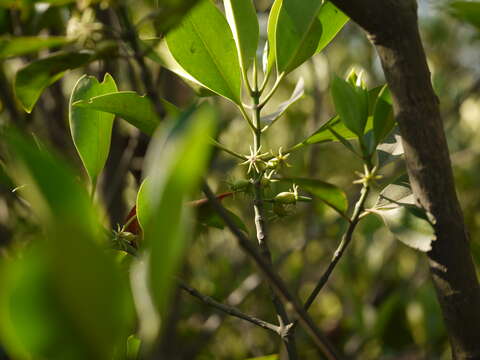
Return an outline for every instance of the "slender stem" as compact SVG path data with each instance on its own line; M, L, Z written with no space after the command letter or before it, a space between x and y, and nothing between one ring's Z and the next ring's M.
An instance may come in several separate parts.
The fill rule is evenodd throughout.
M258 89L260 93L264 93L263 92L265 89L271 74L271 70L267 70L266 75L265 73L264 78L262 84L259 89Z
M306 301L304 305L305 310L308 310L318 295L321 290L325 285L334 269L343 255L346 249L350 243L355 229L360 219L360 216L362 213L365 202L369 192L369 186L364 186L361 191L360 197L355 206L354 211L349 226L333 256L329 265L319 280L315 288L310 295Z
M137 31L130 18L127 7L124 5L118 5L118 14L121 22L125 29L125 38L129 43L133 51L135 60L139 66L143 83L148 96L152 101L158 116L161 118L165 115L165 110L160 100L158 92L154 83L152 74L144 59L144 53L141 48L140 40Z
M246 111L242 103L237 105L239 109L239 110L244 118L247 122L253 131L256 131L255 126L252 122L252 121Z
M282 81L286 74L285 73L281 73L277 78L276 81L273 86L263 100L258 104L258 108L262 109L272 97L275 93Z
M280 327L255 317L247 314L234 307L218 302L212 298L208 296L201 293L197 290L180 281L179 284L180 288L188 293L193 296L197 298L206 304L219 310L227 314L244 320L263 328L275 333L278 334L280 333Z
M335 350L328 340L305 310L296 297L293 296L284 282L273 268L260 254L255 247L242 231L238 227L226 210L218 200L206 182L203 181L202 190L211 203L215 210L223 220L232 233L236 238L240 247L246 254L250 256L266 279L270 282L271 287L276 293L280 297L284 300L287 305L291 307L296 314L299 322L313 341L315 345L325 356L329 360L335 360L340 359Z
M247 160L246 156L240 154L234 151L227 148L223 145L214 139L211 139L211 141L212 145L223 151L224 151L235 157L236 157L244 161Z
M264 210L263 188L262 181L263 173L261 172L254 180L254 204L255 224L257 236L257 240L263 257L269 265L272 265L272 258L268 243L267 229L266 224ZM254 148L255 153L260 152L262 131L261 128L261 108L259 107L260 97L258 90L258 82L255 78L254 83L254 88L251 94L254 105L252 111L252 115L255 128L253 136ZM281 300L270 286L272 301L275 308L281 329L288 329L290 322L288 315ZM298 358L294 334L294 332L287 332L287 335L282 337L287 350L288 356L290 360L295 360Z

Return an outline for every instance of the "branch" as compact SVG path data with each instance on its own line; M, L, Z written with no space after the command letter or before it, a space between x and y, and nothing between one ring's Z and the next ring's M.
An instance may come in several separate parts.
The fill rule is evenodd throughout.
M247 314L242 312L236 308L231 306L226 305L218 302L212 298L201 293L197 290L191 287L180 281L179 284L180 288L203 302L208 305L217 309L227 314L244 320L263 328L275 333L276 335L280 334L280 327L270 323Z
M165 114L165 110L160 100L159 94L153 81L153 76L144 59L145 52L141 50L140 40L137 31L132 23L126 5L119 4L117 8L120 20L124 27L125 33L125 38L132 48L134 57L140 69L142 81L145 87L148 97L152 100L158 115L161 119Z
M306 301L304 305L305 310L308 310L323 287L324 287L333 271L350 243L355 229L360 219L360 216L363 210L364 204L369 192L369 187L363 187L361 191L360 197L355 206L355 209L350 223L346 232L343 236L341 241L333 256L329 265L318 282L315 288L310 295Z
M427 253L430 264L430 270L440 304L452 347L453 359L476 359L480 357L480 288L469 247L468 231L465 226L462 211L456 194L452 168L437 97L432 87L430 74L418 28L415 0L367 0L361 1L331 0L367 32L379 55L394 103L394 109L402 138L407 168L413 192L420 205L432 215L437 239L432 244L432 250Z
M242 231L238 228L233 220L216 198L209 186L204 182L202 186L202 190L210 201L214 209L224 221L227 226L236 238L241 249L248 255L249 255L256 264L261 272L269 281L274 291L290 306L297 315L300 323L312 339L315 345L323 352L327 359L332 360L340 359L333 347L303 308L298 300L291 294L283 281L272 268L257 251L255 247Z

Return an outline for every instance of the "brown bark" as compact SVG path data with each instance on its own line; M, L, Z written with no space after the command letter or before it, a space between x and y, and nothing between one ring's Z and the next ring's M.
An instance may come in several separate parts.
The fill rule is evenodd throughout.
M454 359L480 359L480 290L469 248L469 241L462 214L455 190L453 174L438 101L431 84L430 75L417 24L417 8L415 0L331 0L334 4L340 8L367 32L369 38L376 48L381 61L387 81L393 96L395 113L403 140L408 172L413 191L418 201L434 218L437 239L433 244L433 249L427 254L433 279L452 347L452 351Z

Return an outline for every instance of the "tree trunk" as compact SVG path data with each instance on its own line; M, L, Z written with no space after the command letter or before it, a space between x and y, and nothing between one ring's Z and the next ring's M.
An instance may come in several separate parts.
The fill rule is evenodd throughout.
M427 253L431 273L449 336L454 359L480 359L480 289L470 251L468 235L464 223L462 212L456 195L451 164L437 97L433 90L426 58L418 30L417 15L417 5L415 0L333 0L331 1L367 32L369 38L376 48L394 101L394 109L403 141L408 172L413 192L419 204L431 214L435 222L437 240L433 242L431 251Z

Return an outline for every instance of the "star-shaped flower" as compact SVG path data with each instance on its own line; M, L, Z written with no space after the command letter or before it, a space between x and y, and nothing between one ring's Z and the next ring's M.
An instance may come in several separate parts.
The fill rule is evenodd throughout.
M267 166L270 168L276 168L284 166L285 167L291 167L291 166L287 161L287 160L291 153L283 154L283 150L282 147L280 147L276 156L272 150L271 153L273 157L273 158L268 161Z
M263 159L265 157L269 154L267 153L261 153L261 146L256 150L254 150L251 145L250 148L250 154L245 156L247 160L244 162L240 164L243 165L248 165L248 169L247 173L251 173L252 170L254 170L258 173L260 173L262 169L261 168L265 163Z
M377 168L376 166L371 169L371 171L365 164L364 167L364 173L361 173L357 171L354 172L359 176L359 179L352 182L355 184L363 184L363 186L370 186L375 184L377 179L378 180L380 179L384 176L380 175L376 175Z

